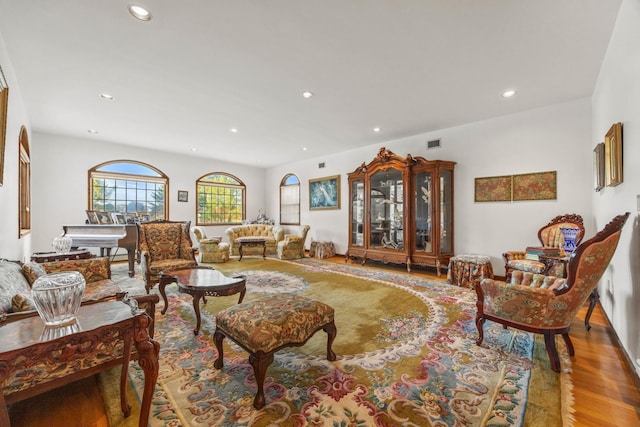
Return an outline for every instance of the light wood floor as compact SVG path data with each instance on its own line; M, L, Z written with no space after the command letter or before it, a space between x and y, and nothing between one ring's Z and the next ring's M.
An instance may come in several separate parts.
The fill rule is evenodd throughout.
M586 331L584 326L585 306L574 320L570 334L577 355L572 359L575 405L575 426L613 427L624 426L640 426L640 388L638 379L625 362L622 349L619 347L602 309L598 305L591 319L592 330ZM10 409L12 427L108 427L101 397L96 380L92 377L13 405ZM433 276L423 271L414 270L413 274ZM344 262L344 258L336 257L331 261ZM395 267L385 266L386 270Z

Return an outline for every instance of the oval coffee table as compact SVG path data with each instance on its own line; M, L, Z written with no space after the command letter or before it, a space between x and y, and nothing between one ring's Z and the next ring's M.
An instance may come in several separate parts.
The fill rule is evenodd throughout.
M194 334L198 334L201 326L200 299L209 296L227 296L240 293L238 303L241 303L246 293L246 282L244 276L230 277L226 276L216 269L210 267L198 266L200 267L185 268L161 272L159 279L159 291L163 298L165 306L160 313L165 314L168 307L168 302L165 291L165 287L171 283L177 282L179 292L192 295L193 299L193 305L197 322Z

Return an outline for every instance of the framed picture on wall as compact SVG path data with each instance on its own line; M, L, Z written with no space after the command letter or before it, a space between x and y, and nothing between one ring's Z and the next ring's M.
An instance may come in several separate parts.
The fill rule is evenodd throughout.
M188 202L188 191L179 190L178 193L178 202Z
M7 115L8 106L9 90L6 80L0 65L0 186L3 186L4 164L4 160L6 137Z
M593 164L594 174L594 187L595 191L600 191L604 187L605 183L605 143L598 143L594 149L593 154L593 158L594 166Z
M605 137L605 164L606 186L617 186L623 182L623 167L622 158L623 154L622 147L622 125L620 122L611 126Z
M340 175L333 176L309 180L309 210L317 210L340 209Z

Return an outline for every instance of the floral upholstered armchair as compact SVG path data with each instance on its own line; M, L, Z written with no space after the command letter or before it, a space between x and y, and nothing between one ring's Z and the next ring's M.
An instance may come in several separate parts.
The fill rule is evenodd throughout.
M305 244L306 237L310 227L309 225L305 225L299 230L298 234L286 234L283 240L277 243L277 255L279 259L295 259L304 258Z
M145 286L147 293L159 280L160 272L173 269L194 267L198 265L195 258L190 237L190 221L181 222L177 221L153 221L138 224L138 248L140 252L141 264L145 280Z
M197 262L208 263L220 263L228 261L229 259L230 248L228 243L222 242L222 237L207 237L204 227L198 226L191 227L191 235L198 253L197 258Z
M559 249L557 258L562 258L569 255L569 251L578 246L582 239L585 231L582 216L575 214L568 214L555 217L538 231L538 238L542 247ZM505 274L507 282L509 281L512 273L515 270L537 274L547 273L555 276L566 277L565 263L545 263L545 260L527 259L527 251L509 251L502 254L505 262ZM572 233L573 242L569 243L565 238L565 233Z
M630 213L627 213L616 217L591 239L578 246L571 256L568 266L568 277L564 279L526 273L519 276L527 280L520 283L507 283L490 279L485 279L476 285L477 301L477 309L476 324L479 334L477 345L481 345L484 337L483 326L486 320L492 321L526 331L544 335L546 349L550 360L551 368L560 373L560 363L555 343L555 335L561 334L571 357L575 354L569 335L570 326L573 319L597 286L616 249L622 229Z

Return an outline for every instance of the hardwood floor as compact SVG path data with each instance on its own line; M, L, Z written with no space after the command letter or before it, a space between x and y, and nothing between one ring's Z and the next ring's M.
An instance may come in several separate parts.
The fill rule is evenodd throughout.
M598 305L591 318L592 329L588 332L584 326L585 306L573 321L570 335L577 355L572 360L573 372L571 376L574 387L575 426L613 427L624 426L640 426L640 390L639 379L629 368L601 307ZM11 405L10 412L12 427L108 427L102 401L96 379L92 377L39 396ZM414 270L413 274L429 276L434 275L422 270ZM335 257L330 260L337 262L344 262L344 257ZM392 266L384 266L385 269L396 268ZM374 265L370 268L380 268Z

